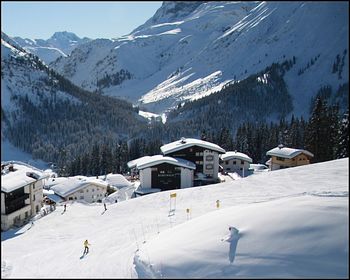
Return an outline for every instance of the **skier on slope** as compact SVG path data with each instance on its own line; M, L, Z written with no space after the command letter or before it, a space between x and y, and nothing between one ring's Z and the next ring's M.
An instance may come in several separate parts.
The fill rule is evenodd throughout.
M92 244L89 244L88 240L85 240L84 243L84 253L83 254L87 253L86 254L89 252L89 247L88 246Z

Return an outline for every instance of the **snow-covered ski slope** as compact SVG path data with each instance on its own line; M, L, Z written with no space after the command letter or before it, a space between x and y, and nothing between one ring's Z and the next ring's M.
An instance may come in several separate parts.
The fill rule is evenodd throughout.
M24 233L2 242L2 278L196 278L234 278L238 277L291 278L321 277L330 278L349 278L348 258L349 254L349 182L349 158L253 175L240 180L208 186L157 193L107 206L108 210L104 212L103 204L88 205L79 203L68 205L65 214L61 205L55 211L36 221L32 227ZM177 193L175 215L169 217L170 195L173 191ZM91 243L89 255L81 259L85 238ZM238 229L233 236L229 236L229 226ZM220 200L220 207L216 208L216 200Z

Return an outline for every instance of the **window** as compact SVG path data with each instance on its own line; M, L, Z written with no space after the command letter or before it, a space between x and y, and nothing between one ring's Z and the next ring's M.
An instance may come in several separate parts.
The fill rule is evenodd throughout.
M26 211L25 214L25 218L28 218L28 211Z
M92 193L93 192L96 190L92 189Z
M243 168L240 168L240 171L243 171Z
M89 192L88 188L87 190L86 188L86 193Z
M213 161L214 160L214 156L212 155L207 155L206 158L207 161Z
M31 185L33 186L33 191L35 188L35 184Z
M39 211L39 205L36 205L36 213L40 212Z
M236 161L234 159L233 164L234 165L236 165Z
M206 167L207 170L213 170L214 166L213 164L207 164Z
M83 198L84 200L84 196L80 196L81 201Z
M225 164L228 165L229 163L229 161L225 161Z
M80 190L80 193L84 193L84 190Z
M284 161L285 159L280 157L276 157L276 159L280 161Z
M232 169L230 168L225 168L229 171Z
M69 197L69 200L73 200L73 197Z
M33 194L33 201L35 201L35 194Z
M244 161L242 160L241 159L241 164L244 165Z

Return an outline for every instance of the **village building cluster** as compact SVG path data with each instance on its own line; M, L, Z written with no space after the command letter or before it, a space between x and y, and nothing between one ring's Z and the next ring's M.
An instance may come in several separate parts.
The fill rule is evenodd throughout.
M164 145L160 147L162 155L146 156L127 162L130 169L132 181L128 180L121 174L108 174L104 176L96 177L77 176L73 177L58 177L52 172L43 171L22 162L2 162L1 167L1 231L7 230L13 226L20 226L28 222L43 209L43 205L49 205L52 211L57 203L66 205L67 202L81 201L87 203L118 202L118 200L125 200L126 196L134 197L156 192L193 187L217 183L221 182L219 174L229 175L234 174L240 177L246 177L253 173L253 170L259 171L268 169L264 164L254 164L249 156L241 152L235 151L226 151L216 144L202 140L190 138L181 138L181 139ZM265 153L271 157L266 163L270 171L279 169L309 164L313 154L306 150L289 148L280 145ZM109 196L108 188L114 189Z

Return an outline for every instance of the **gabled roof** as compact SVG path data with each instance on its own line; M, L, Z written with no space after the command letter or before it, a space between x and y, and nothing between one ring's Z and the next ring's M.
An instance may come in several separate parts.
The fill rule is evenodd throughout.
M105 181L112 186L119 187L119 188L123 187L127 187L133 185L121 174L107 174Z
M139 158L129 161L127 164L130 169L133 168L135 168L137 164L137 163L141 163L144 160L150 158L150 156L145 156L140 158Z
M196 168L195 164L193 162L178 158L169 157L161 155L155 155L143 160L137 164L136 168L140 170L143 169L156 165L163 164L161 163L166 163L186 168L195 170Z
M277 147L270 150L265 154L267 155L274 156L291 159L302 153L309 157L314 157L314 155L310 152L306 150L300 149L296 149L285 147Z
M193 146L199 146L207 149L216 151L220 153L225 153L225 150L219 146L213 143L197 139L189 138L182 138L181 140L175 141L167 144L160 147L161 150L164 155Z
M243 153L235 151L229 151L224 154L220 155L220 158L224 161L234 159L238 159L246 161L250 163L252 163L252 159L247 155Z
M65 197L79 190L84 188L89 185L95 185L98 187L102 187L107 188L108 183L100 179L91 178L80 176L76 176L78 177L73 177L68 179L63 182L56 185L50 188L56 193L54 194L56 194L62 197Z

